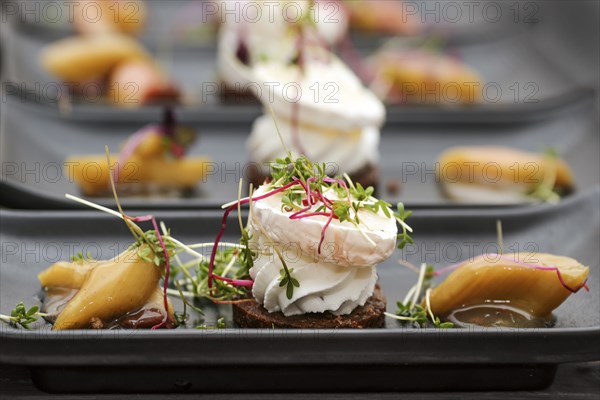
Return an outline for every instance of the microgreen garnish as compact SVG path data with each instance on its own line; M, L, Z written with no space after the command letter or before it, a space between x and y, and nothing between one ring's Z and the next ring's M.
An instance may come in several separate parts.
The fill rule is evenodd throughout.
M220 244L227 248L217 251L212 275L227 279L215 279L210 289L208 285L209 276L209 263L207 258L198 253L196 258L188 263L175 265L172 271L175 285L179 291L169 289L169 294L178 294L185 298L206 298L218 303L234 301L247 295L246 286L238 283L244 283L248 275L246 268L240 260L243 256L241 245L233 243ZM214 243L204 243L190 246L197 248L201 247L208 248L212 247ZM194 307L189 303L187 306ZM194 271L193 275L189 270ZM217 296L214 292L218 292Z
M39 317L43 317L47 315L39 312L39 306L33 306L28 309L25 306L23 302L19 302L16 306L11 312L10 316L0 314L0 320L10 324L16 327L20 326L25 329L30 329L29 325L37 321Z
M161 234L156 220L153 215L149 215L134 217L130 217L125 214L121 206L116 190L114 177L111 170L110 159L110 152L108 146L105 146L106 157L109 168L109 180L115 201L122 218L136 239L137 244L142 248L144 243L149 247L153 256L149 262L154 262L156 266L160 267L164 264L163 302L165 313L161 322L150 329L155 330L165 325L168 320L168 312L169 308L167 292L170 273L170 260L169 251ZM154 230L154 234L144 233L134 222L151 221ZM149 252L146 257L150 256ZM164 255L164 259L160 258Z
M248 198L240 199L232 204L227 204L222 207L226 209L222 218L221 228L212 246L212 250L209 263L208 264L208 288L213 296L213 285L215 281L220 281L237 286L243 286L250 287L253 285L253 281L248 279L233 279L215 274L215 262L218 252L218 247L222 237L226 229L228 217L231 212L237 208L239 210L240 205L248 204L252 201L258 201L267 198L283 191L292 186L295 183L291 183L280 188L271 191L263 195L255 197L251 196Z
M544 175L539 183L529 194L530 197L549 203L556 203L560 201L560 195L555 190L555 185L557 177L558 163L558 154L556 150L550 147L545 150L543 155L544 163Z
M252 250L250 246L250 241L252 237L249 233L247 228L242 230L242 235L240 239L241 248L238 255L238 261L243 267L245 272L249 272L249 270L253 267L254 263L254 259L256 255Z
M293 186L285 190L282 197L282 210L290 212L295 211L289 218L294 219L319 216L328 217L319 246L319 254L326 229L333 219L354 224L364 237L374 246L376 245L365 233L360 225L359 210L366 210L376 213L382 212L388 218L392 216L389 203L375 198L372 195L375 190L371 187L364 188L360 183L355 183L345 174L345 181L339 178L330 178L326 173L326 164L313 163L303 156L294 159L289 152L285 158L278 158L272 165L272 171L273 181L270 187L277 188L284 184L297 183L301 188ZM403 221L411 215L410 211L405 212L402 204L400 202L398 212L393 214L402 226L403 232L400 236L402 249L407 242L413 242L409 234L413 230ZM334 192L337 198L329 198L327 193Z
M181 300L182 298L183 304L183 310L180 312L174 312L174 316L176 321L178 325L182 326L185 325L189 317L189 315L187 312L187 308L188 302L180 286L179 286L176 281L175 284L179 293Z
M167 254L174 255L177 249L177 248L172 242L168 240L169 235L168 231L162 238L162 244L160 239L159 241L158 235L156 230L148 230L138 237L135 243L130 246L130 248L137 248L137 254L139 258L147 262L153 263L159 267L165 265L167 261Z
M288 299L292 299L295 286L296 287L300 287L299 281L292 276L294 269L288 268L287 264L283 256L276 246L272 248L282 264L282 268L279 270L280 274L279 287L286 287L286 296ZM270 242L273 242L265 228L259 222L255 222L258 228L265 237L268 238Z
M503 232L502 223L502 222L499 218L496 222L497 243L499 249L499 253L502 254L504 250Z
M178 325L185 325L189 317L189 313L188 315L185 311L181 312L176 312L174 313L175 321L176 321ZM184 302L184 306L185 308L185 304Z
M447 329L450 328L454 328L454 323L447 321L449 322L442 322L438 316L434 316L433 312L431 308L430 298L431 288L426 289L425 297L426 309L431 320L437 328Z
M423 263L419 269L419 277L417 282L407 293L403 301L398 301L397 304L398 309L396 314L384 313L390 317L400 321L404 324L411 324L416 327L421 328L426 327L431 323L438 328L453 328L454 324L450 322L443 322L436 316L432 312L429 301L429 295L431 288L431 280L436 274L433 266ZM425 308L420 303L424 295L425 297Z
M215 326L210 326L203 324L196 327L196 329L201 330L221 329L225 329L226 325L224 317L221 317L217 319L216 324Z
M398 242L397 247L402 250L407 244L413 244L414 242L413 238L410 236L409 232L412 232L412 229L404 222L412 213L412 211L405 211L403 203L397 203L397 212L394 212L394 216L399 223L403 231L397 235Z
M286 297L291 300L293 296L294 287L300 287L298 280L292 277L291 274L295 269L288 269L284 262L284 267L280 271L280 278L279 287L286 286Z
M77 254L72 256L71 259L72 262L83 261L91 260L92 258L92 256L90 252L86 252L88 253L84 256L82 252L80 250Z

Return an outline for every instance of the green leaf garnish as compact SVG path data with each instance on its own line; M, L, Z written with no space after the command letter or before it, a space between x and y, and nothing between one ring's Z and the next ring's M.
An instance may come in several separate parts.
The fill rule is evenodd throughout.
M415 327L420 328L428 327L432 323L435 327L444 329L449 328L453 328L454 324L450 322L443 322L436 316L434 316L429 306L429 302L428 297L431 286L431 281L435 274L433 266L423 263L419 271L419 281L409 291L407 295L403 301L398 301L396 314L384 313L388 316L400 321L401 324L410 324ZM426 308L421 305L424 295L426 300Z
M397 211L392 214L400 224L402 232L398 234L397 238L398 242L397 247L402 250L407 244L413 244L414 242L413 238L409 235L412 230L405 222L406 219L412 215L412 211L405 211L403 203L399 202L397 205Z
M31 329L29 325L37 321L39 317L42 317L48 315L39 312L39 306L33 306L28 309L25 306L23 302L19 302L11 312L10 316L0 314L0 320L10 324L11 325L16 327L20 326L25 329Z
M223 329L225 329L226 325L224 317L217 318L216 325L212 326L210 326L203 324L196 327L196 329L201 330Z
M559 202L561 197L555 188L555 186L557 175L558 152L553 147L549 147L544 150L544 159L547 161L549 172L547 170L539 184L527 195L531 197L544 202L553 203Z
M80 250L76 255L72 256L71 259L72 262L83 261L91 260L92 258L92 256L90 252L86 252L88 253L84 256L82 252Z

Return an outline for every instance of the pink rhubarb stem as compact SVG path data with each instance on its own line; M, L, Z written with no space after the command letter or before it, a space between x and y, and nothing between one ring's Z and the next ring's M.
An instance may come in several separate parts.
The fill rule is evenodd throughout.
M230 213L240 205L248 204L251 199L247 198L239 201L227 208L223 216L221 223L221 228L216 238L213 246L209 263L208 283L208 287L212 294L213 279L218 279L223 277L219 277L213 273L214 269L214 263L219 244L227 226L227 220ZM287 189L297 184L297 182L293 181L277 189L275 189L263 195L252 198L252 201L258 201L270 197Z

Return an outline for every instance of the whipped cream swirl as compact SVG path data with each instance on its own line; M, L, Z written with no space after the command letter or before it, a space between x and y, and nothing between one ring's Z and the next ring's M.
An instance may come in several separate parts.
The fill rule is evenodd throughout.
M375 244L370 243L353 224L334 219L325 232L325 237L319 254L318 248L322 230L328 218L317 216L296 220L289 219L291 213L281 209L282 193L253 203L250 224L253 247L259 251L250 275L254 281L252 296L270 312L280 311L287 316L308 313L320 313L328 311L338 315L350 314L356 307L363 305L373 293L377 278L375 266L389 257L395 249L397 227L394 219L386 217L381 211L377 214L366 210L359 210L360 228ZM282 255L289 269L293 269L292 276L299 281L301 287L295 288L292 299L287 299L285 287L279 287L283 265L275 249ZM261 186L253 196L259 196L270 190L268 186ZM334 193L327 192L327 198L337 199Z

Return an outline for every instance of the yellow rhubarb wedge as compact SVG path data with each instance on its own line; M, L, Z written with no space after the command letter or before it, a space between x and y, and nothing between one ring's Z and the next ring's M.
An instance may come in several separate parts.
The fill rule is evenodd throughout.
M150 262L140 259L137 253L138 249L132 249L121 254L117 259L92 269L77 294L71 299L55 321L53 329L58 330L87 328L94 319L106 321L119 317L130 311L141 308L156 290L161 276L161 268ZM138 251L144 251L143 247ZM149 257L153 258L152 252Z
M514 253L501 255L489 254L480 256L459 266L439 285L430 292L429 299L432 312L443 319L454 311L467 307L491 304L503 304L523 311L536 318L546 318L574 292L580 289L585 283L589 273L589 267L583 265L574 259L567 257L541 253Z
M87 260L80 260L72 262L59 261L37 275L42 287L59 287L73 289L77 289L81 288L89 272L97 266L108 262L104 261Z

